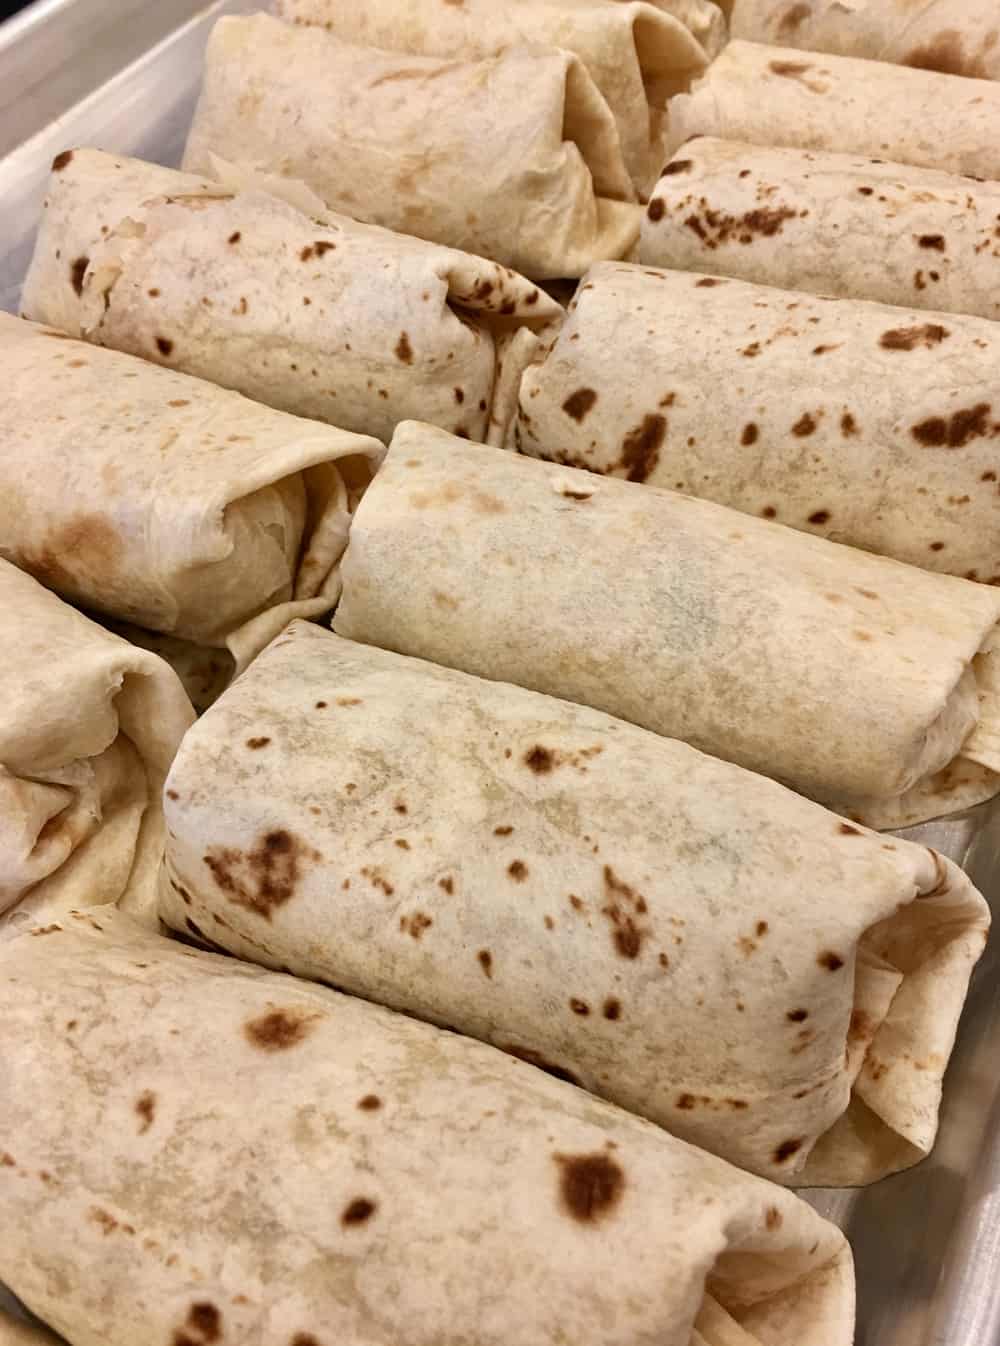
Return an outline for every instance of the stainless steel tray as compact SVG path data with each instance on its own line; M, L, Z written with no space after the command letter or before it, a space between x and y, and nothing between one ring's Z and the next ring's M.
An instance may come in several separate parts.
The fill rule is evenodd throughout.
M859 1308L857 1346L1000 1346L1000 931L977 968L946 1083L939 1140L933 1155L919 1167L865 1189L803 1193L816 1209L838 1223L850 1237L857 1261ZM52 158L64 149L87 144L172 165L179 162L199 83L204 44L214 21L222 14L251 12L261 6L250 0L224 0L199 8L197 0L42 0L26 18L0 31L0 155L10 128L7 109L12 106L30 138L0 160L0 308L16 311ZM900 833L936 847L963 865L990 902L1000 925L1000 800L945 822L929 824ZM80 74L71 70L110 29L115 29L115 50L133 61L81 100ZM74 91L62 105L52 101L67 87Z

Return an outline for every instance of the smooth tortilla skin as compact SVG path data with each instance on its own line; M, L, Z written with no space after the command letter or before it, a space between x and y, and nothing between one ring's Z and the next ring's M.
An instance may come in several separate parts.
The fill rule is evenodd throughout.
M776 778L861 819L898 827L993 795L998 776L959 757L980 722L995 724L997 692L987 690L992 659L971 662L996 636L1000 590L922 571L701 501L469 444L427 427L407 423L398 430L384 466L357 513L344 563L344 592L334 623L339 634L587 704Z
M730 42L689 95L683 93L671 102L669 142L672 151L693 135L706 135L758 144L843 152L983 178L1000 178L1000 140L995 132L1000 119L1000 88L991 82L822 53L805 55L797 50L737 40Z
M689 494L927 569L1000 586L1000 325L981 319L794 292L728 278L608 263L594 267L583 281L562 333L524 373L507 445L522 453ZM784 198L775 193L770 209L781 212ZM683 197L673 208L680 215L690 209Z
M1000 184L932 170L829 152L756 146L706 137L687 141L663 170L643 222L640 261L648 265L700 271L819 294L1000 319Z
M147 908L163 847L162 786L171 761L194 714L178 678L162 660L123 641L82 616L15 567L0 560L0 639L4 652L0 667L0 941L29 925L43 923L73 908L116 903Z
M65 928L9 946L0 975L0 1067L11 1086L0 1093L0 1194L6 1215L0 1275L26 1303L78 1346L120 1346L184 1340L305 1346L433 1346L462 1337L483 1346L555 1346L568 1340L595 1346L688 1346L705 1282L762 1346L850 1346L853 1323L853 1277L844 1237L794 1196L689 1147L649 1125L485 1046L339 994L134 932L121 918L69 918ZM716 1261L729 1248L740 1252L731 1264Z
M736 38L883 61L960 76L995 80L1000 78L1000 18L994 0L879 0L846 7L842 0L732 0L731 31Z
M350 45L321 30L291 26L262 15L219 20L208 43L204 84L183 159L186 171L211 174L213 154L229 162L304 181L333 211L487 257L535 279L579 276L594 259L625 256L637 239L640 213L612 114L579 58L557 48L519 47L482 61L451 61Z
M169 844L160 883L160 915L172 926L251 960L290 970L467 1033L549 1068L741 1166L779 1180L837 1184L869 1180L922 1158L933 1142L941 1079L972 966L982 950L989 912L962 872L925 848L867 833L770 781L584 707L343 640L306 623L293 624L187 737L168 781ZM872 1114L872 1125L838 1135L845 1112ZM823 1162L807 1162L822 1135Z

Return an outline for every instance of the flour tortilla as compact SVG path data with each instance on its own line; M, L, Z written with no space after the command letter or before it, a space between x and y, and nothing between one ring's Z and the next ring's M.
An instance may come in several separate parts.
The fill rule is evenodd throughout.
M318 616L333 607L339 594L339 564L354 503L384 451L378 441L285 415L203 382L122 354L73 341L59 332L0 314L0 356L9 386L0 408L0 556L17 563L65 597L98 611L205 645L228 646L240 667L294 616Z
M728 0L734 37L899 64L954 75L1000 80L1000 19L995 0Z
M927 169L828 152L762 147L706 137L687 141L667 165L653 193L642 228L640 259L644 264L702 271L825 295L863 299L916 308L1000 318L1000 185Z
M960 869L924 847L867 833L777 784L594 710L347 641L300 621L280 637L186 738L167 782L168 847L160 882L160 915L170 926L246 958L300 974L463 1032L551 1067L590 1090L751 1171L779 1180L841 1185L872 1180L923 1158L933 1145L942 1078L971 973L989 928L989 910Z
M94 618L103 626L130 643L157 655L172 668L180 680L196 713L201 714L216 701L232 680L235 672L235 662L229 651L200 645L101 615Z
M680 94L670 102L668 142L672 150L694 135L708 135L760 145L837 151L985 178L1000 178L1000 139L995 132L1000 118L1000 90L993 82L832 55L810 53L738 40L730 42L690 94Z
M1000 325L980 318L909 310L853 300L840 301L718 277L605 262L589 271L558 340L525 372L505 442L523 453L684 492L926 568L1000 586L1000 489L997 447L1000 430ZM759 250L788 256L796 240L751 233L752 243L735 245L745 254ZM671 210L694 217L725 232L720 216L683 196ZM769 196L769 208L780 216L785 197ZM703 254L710 266L722 248Z
M248 174L216 160L214 167L224 184L95 150L79 149L56 156L34 258L21 296L24 316L244 393L278 409L388 440L399 420L415 417L484 439L498 388L496 344L505 333L524 330L526 336L562 315L557 304L524 278L480 258L333 215L299 184Z
M160 790L175 752L194 715L180 683L167 664L96 626L12 565L0 560L0 639L4 652L0 670L0 942L27 926L48 921L73 908L123 902L132 909L148 908L164 842Z
M617 3L613 0L464 0L462 5L427 4L422 0L377 0L361 5L345 5L336 0L274 0L273 8L278 17L295 24L320 26L345 41L405 53L467 61L493 57L525 42L566 49L580 58L614 115L625 161L638 192L646 195L663 162L666 103L670 97L687 89L722 47L725 27L720 9L708 0L685 0L681 3Z
M2 1021L0 1131L4 1137L0 1184L7 1236L0 1246L0 1275L32 1309L79 1346L125 1346L180 1338L286 1346L295 1340L370 1346L432 1346L473 1333L478 1346L554 1346L569 1339L590 1346L687 1346L707 1292L741 1323L753 1346L850 1346L853 1323L853 1280L849 1250L842 1234L793 1195L687 1146L653 1127L486 1046L342 995L146 935L119 917L73 917L43 938L25 937L9 949L0 977Z
M465 62L399 54L348 44L321 30L286 25L266 15L221 18L208 41L204 84L183 161L188 172L210 174L213 154L235 165L302 180L334 211L488 257L533 278L579 276L594 259L625 256L637 240L641 212L624 161L615 120L582 63L567 51L520 46L488 60Z
M356 514L343 567L344 591L333 625L343 636L577 701L761 772L875 826L902 826L977 803L1000 789L1000 682L996 671L1000 589L922 571L703 501L465 443L433 428L409 423L397 430L387 460Z

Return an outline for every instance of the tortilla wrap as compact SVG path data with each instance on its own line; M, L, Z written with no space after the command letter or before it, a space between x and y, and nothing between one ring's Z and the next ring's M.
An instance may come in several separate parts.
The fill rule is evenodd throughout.
M240 667L294 616L317 616L333 607L339 594L339 563L353 506L384 449L376 440L285 415L203 382L122 354L71 340L62 333L0 314L0 355L9 386L0 408L0 553L67 598L95 610L204 645L228 646Z
M702 271L824 295L871 300L916 308L1000 318L1000 182L973 183L966 177L892 163L877 163L855 156L785 148L765 148L707 137L689 140L668 164L653 193L642 227L640 259L644 264Z
M760 145L844 152L982 178L1000 178L1000 139L995 132L1000 116L1000 89L991 82L847 57L810 53L738 40L730 42L689 94L680 94L670 103L668 142L672 151L694 135L708 135Z
M469 1034L539 1064L749 1170L783 1181L841 1185L873 1180L925 1157L934 1142L942 1078L971 974L989 927L989 910L960 869L924 847L867 833L771 781L585 707L347 641L297 622L273 644L186 737L167 782L168 846L160 879L159 914L169 925L251 961L290 971Z
M316 25L348 42L405 53L467 61L495 57L517 45L529 44L566 49L580 58L615 118L625 162L639 194L647 194L663 161L666 100L689 87L725 43L725 26L720 9L708 0L684 0L680 3L617 3L613 0L464 0L463 5L427 4L422 0L379 0L361 5L345 5L335 0L274 0L275 15L297 25Z
M175 751L195 716L179 681L165 662L101 629L12 565L0 560L0 639L5 653L0 668L0 942L26 926L54 919L72 908L122 902L131 909L148 908L163 847L162 786Z
M954 75L1000 80L1000 18L995 0L848 0L727 0L734 37L893 63Z
M43 938L23 938L7 952L0 981L3 1022L0 1068L11 1085L0 1097L0 1191L8 1236L0 1246L0 1275L30 1307L78 1346L135 1346L136 1342L347 1343L357 1346L434 1346L474 1335L477 1346L554 1346L567 1340L597 1346L690 1346L696 1319L704 1339L721 1346L742 1328L749 1346L850 1346L854 1279L844 1236L797 1198L489 1047L328 990L147 935L119 916L75 916Z
M94 620L130 643L157 655L172 668L180 680L196 714L201 714L216 701L232 680L235 670L234 658L228 651L204 646L146 629L99 614Z
M614 118L579 58L555 48L518 47L486 60L462 62L388 52L348 44L319 29L286 25L264 14L220 19L212 31L206 54L205 80L183 162L189 172L211 174L213 154L233 164L304 181L334 211L485 256L534 278L579 276L593 260L625 256L637 240L641 213L625 163Z
M498 382L496 346L503 335L521 331L533 351L532 330L562 316L559 306L533 284L492 262L326 213L322 203L299 185L272 177L260 179L217 162L227 185L86 148L57 155L35 253L21 299L24 316L244 393L277 409L388 439L399 420L415 417L484 439ZM288 203L268 194L283 190L292 198Z
M902 826L977 803L1000 789L1000 683L997 666L1000 591L861 552L708 502L466 443L428 426L406 423L397 430L388 457L355 516L343 565L344 590L333 628L343 636L589 705L767 775L873 826Z
M1000 433L1000 325L980 318L909 310L853 300L835 300L717 277L604 262L588 272L558 340L524 374L506 443L520 452L698 496L921 567L1000 586L1000 490L997 446Z

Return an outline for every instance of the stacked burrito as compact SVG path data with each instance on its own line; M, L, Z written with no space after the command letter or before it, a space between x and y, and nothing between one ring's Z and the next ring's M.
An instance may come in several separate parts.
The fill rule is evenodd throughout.
M274 0L270 13L224 17L213 27L182 169L79 146L56 156L18 318L0 315L7 392L0 420L0 965L0 1343L150 1346L851 1346L855 1277L847 1239L788 1188L870 1184L925 1160L936 1141L946 1076L991 910L959 863L898 829L987 807L1000 790L1000 163L995 39L983 5L726 0ZM3 1284L43 1327L5 1319Z

